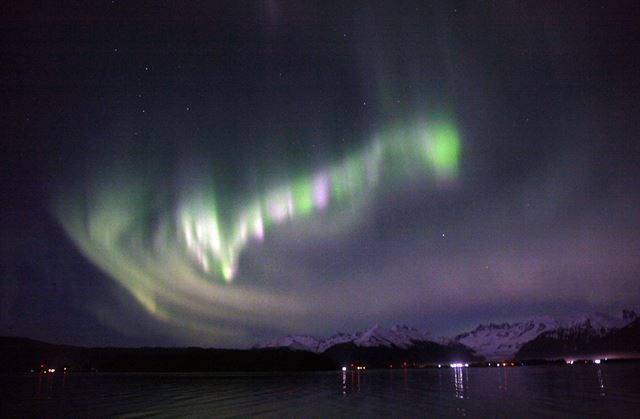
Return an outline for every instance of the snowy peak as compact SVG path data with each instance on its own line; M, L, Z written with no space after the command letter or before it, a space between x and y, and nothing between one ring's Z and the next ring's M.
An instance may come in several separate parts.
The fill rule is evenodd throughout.
M355 338L352 342L358 346L370 347L373 346L391 346L392 344L390 333L381 327L380 325L376 324Z
M351 343L359 347L393 347L406 349L420 342L437 342L445 345L452 344L462 344L473 350L477 354L489 360L510 359L519 351L522 346L541 335L554 337L562 339L577 335L584 336L603 336L613 330L620 329L639 318L637 314L640 310L634 307L634 309L623 310L618 317L602 313L581 314L559 319L547 315L535 316L521 322L480 324L474 329L449 339L445 338L436 339L429 332L423 331L404 325L394 325L389 330L377 324L362 332L349 333L339 333L324 339L308 335L287 336L272 340L259 342L253 347L258 349L271 348L285 348L322 353L335 345Z
M558 328L564 329L579 330L589 332L598 335L602 335L613 329L617 329L625 326L629 321L624 320L624 311L622 317L615 317L607 314L601 313L583 314L569 317L562 321Z
M316 338L309 335L301 335L297 336L286 336L276 339L258 342L254 347L255 349L276 348L289 348L293 350L301 350L313 352L318 352L318 348L321 342Z
M473 349L476 353L489 359L498 359L508 357L514 354L525 343L535 338L539 335L550 330L554 330L557 326L556 320L548 316L536 316L522 322L481 325L477 326L473 331L461 334L453 338L453 341L464 345Z
M431 333L427 331L420 330L404 325L393 325L390 331L394 334L396 343L404 342L409 346L412 342L427 341L433 341L435 340Z
M577 335L585 336L600 337L605 335L614 330L622 328L633 321L636 317L634 311L630 310L623 310L620 317L613 316L603 313L596 313L576 315L568 317L561 321L556 329L545 333L546 336L562 339L566 339Z
M597 336L602 336L613 330L622 328L638 317L634 310L623 310L619 317L603 313L593 313L570 316L562 319L556 319L550 316L538 316L532 317L522 322L480 325L471 331L456 336L451 340L469 347L478 354L490 360L510 358L525 344L544 334L545 336L564 337L577 334Z
M390 330L386 330L377 324L357 336L352 342L357 346L367 347L386 346L395 346L395 333Z
M321 353L333 346L340 344L352 342L355 338L355 334L338 333L338 334L332 336L326 339L320 341L317 351L319 353Z
M282 338L260 342L253 347L258 349L271 348L287 348L295 350L304 350L321 353L334 346L339 344L350 343L360 347L378 347L382 346L389 347L407 348L413 345L417 342L432 341L432 335L428 332L419 330L403 325L395 325L388 330L377 324L362 332L356 332L351 334L339 333L326 339L319 339L309 335L299 336L286 336Z

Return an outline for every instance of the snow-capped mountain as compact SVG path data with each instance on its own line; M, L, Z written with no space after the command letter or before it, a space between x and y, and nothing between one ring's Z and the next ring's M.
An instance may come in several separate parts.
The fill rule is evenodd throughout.
M532 317L524 321L512 323L499 323L481 324L472 330L450 338L435 338L428 332L402 325L396 325L388 329L376 325L362 332L349 333L339 333L328 338L323 339L308 335L288 336L258 343L253 347L257 349L272 348L288 348L294 350L303 350L318 353L323 353L334 346L342 344L352 344L359 348L382 347L408 349L421 342L433 342L443 345L461 344L473 350L475 354L489 360L502 360L510 359L526 344L542 336L557 339L572 338L577 335L583 338L589 336L600 337L626 326L638 318L637 310L623 310L619 317L601 313L582 314L559 319L545 315Z
M558 329L565 330L585 331L597 335L603 335L613 329L618 329L624 327L629 321L624 319L624 314L620 317L616 317L603 313L591 313L571 316L564 319L559 325Z
M319 352L318 348L321 342L318 338L308 335L299 335L295 336L286 336L270 340L258 342L253 348L257 349L272 348L288 348L294 350L300 350L314 352Z
M603 357L616 358L637 358L640 354L640 319L635 316L623 316L623 321L632 320L620 328L615 327L608 329L594 325L591 320L579 323L567 328L561 328L541 334L535 339L523 345L514 358L519 359L553 359L590 358L594 359Z
M602 313L596 313L575 315L560 319L549 316L536 316L522 322L482 325L471 331L455 336L452 341L466 345L487 360L508 359L515 355L523 345L542 335L559 337L579 334L583 335L602 336L614 330L619 329L633 321L637 316L634 310L624 310L620 317L613 316Z
M497 324L491 323L487 325L480 325L474 330L455 336L452 340L455 342L460 343L474 350L476 354L490 360L497 359L504 359L508 358L517 352L520 347L527 342L532 340L542 333L556 329L559 323L553 318L549 316L536 316L522 322Z
M432 335L428 332L419 330L403 325L396 325L388 329L386 329L377 324L363 332L356 332L351 334L339 333L326 339L319 339L310 335L288 336L272 340L259 342L253 347L257 349L286 347L295 350L305 350L318 353L321 353L336 345L346 343L352 343L358 347L377 347L381 346L390 347L407 348L411 346L416 342L433 341Z
M422 331L403 325L395 325L388 330L378 325L376 325L360 334L356 334L353 342L356 346L365 347L388 346L394 346L404 348L411 346L416 342L425 341L431 341L433 336L428 332Z

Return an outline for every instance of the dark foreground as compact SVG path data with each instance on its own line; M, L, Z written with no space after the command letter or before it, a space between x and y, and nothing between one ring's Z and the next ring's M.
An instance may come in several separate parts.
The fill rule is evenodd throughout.
M473 355L471 350L459 344L444 345L433 342L417 342L411 348L388 347L358 347L351 343L334 345L322 354L300 351L293 351L285 348L273 349L226 349L187 347L151 347L133 348L97 347L93 348L52 344L21 337L0 337L0 372L43 372L50 368L61 370L66 367L68 372L176 372L267 371L320 371L335 370L350 364L365 365L370 368L387 368L391 365L420 366L457 362L480 362L480 358Z
M24 338L0 337L0 372L44 372L51 367L61 373L65 367L68 372L204 372L237 371L308 371L337 370L338 364L334 361L310 352L282 350L244 350L189 347L181 348L157 348L153 347L133 348L116 348L112 347L92 348L53 344Z
M640 363L593 365L554 365L505 368L443 368L439 369L290 373L125 374L85 373L53 374L0 374L0 417L72 417L124 415L130 417L141 415L172 417L215 417L236 416L299 417L560 417L637 417L640 410Z

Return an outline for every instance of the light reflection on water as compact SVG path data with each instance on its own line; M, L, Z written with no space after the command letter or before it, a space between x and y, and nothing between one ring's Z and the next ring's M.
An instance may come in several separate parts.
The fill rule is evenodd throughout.
M54 376L22 375L0 375L0 417L63 417L124 415L130 417L145 415L169 417L181 416L202 417L256 416L271 417L330 417L379 416L412 417L420 416L521 417L555 416L568 417L636 417L640 407L640 364L610 364L604 365L519 367L515 368L448 368L421 370L343 371L320 373L280 374L74 374Z
M452 369L454 374L454 379L455 397L459 399L465 399L465 382L467 378L467 372L468 368L457 367ZM456 407L457 413L461 416L467 416L467 412L465 406L461 405Z
M604 397L606 394L604 390L604 381L602 373L602 369L598 364L597 371L598 384L601 390L600 395Z
M465 395L465 383L464 383L466 376L466 369L460 368L453 368L454 375L455 397L460 399L464 399Z

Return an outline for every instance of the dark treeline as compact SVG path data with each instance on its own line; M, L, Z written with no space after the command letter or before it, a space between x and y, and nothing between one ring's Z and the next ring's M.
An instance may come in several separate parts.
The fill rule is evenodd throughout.
M157 348L153 347L133 348L91 348L63 345L57 345L24 338L10 337L0 337L0 372L15 372L38 371L43 364L45 368L54 368L60 372L65 366L69 371L132 372L199 372L222 371L301 371L334 370L338 368L334 361L313 353L284 350L250 350L228 349L207 349L194 347L180 348Z
M358 347L352 344L337 344L322 354L284 349L253 349L249 350L227 349L206 349L194 347L180 348L157 348L153 347L133 348L90 348L52 344L24 338L10 337L0 337L0 372L22 372L52 368L61 369L65 367L70 371L129 372L198 372L221 371L306 371L333 370L353 364L365 365L369 368L405 367L409 368L441 363L458 362L472 362L481 360L470 349L462 345L443 345L432 342L421 342L409 348L389 347Z

